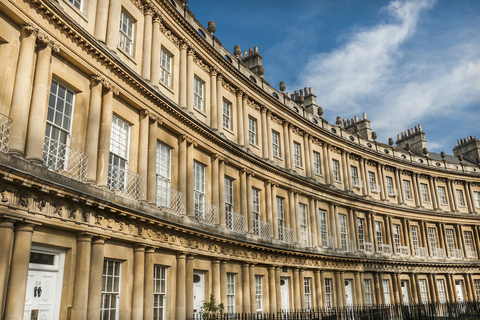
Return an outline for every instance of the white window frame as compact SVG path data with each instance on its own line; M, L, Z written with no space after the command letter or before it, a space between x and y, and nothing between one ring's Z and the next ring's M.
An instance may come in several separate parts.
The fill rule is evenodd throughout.
M473 236L472 231L464 231L464 238L465 246L467 250L467 257L471 257L475 254L475 250L473 240Z
M393 180L393 178L389 176L386 176L386 180L387 192L388 195L395 195L395 190Z
M156 160L156 202L157 206L170 207L171 178L171 158L172 148L162 142L157 141Z
M420 182L420 186L421 194L423 202L429 202L428 193L428 188L427 184L421 183Z
M332 159L332 167L333 177L334 181L339 182L341 181L340 178L339 161L335 159Z
M173 55L164 48L162 46L161 50L160 57L160 81L166 86L170 88L171 88L172 68Z
M248 116L248 124L249 133L249 143L254 145L257 146L257 120L254 118L250 116Z
M205 214L205 204L206 200L205 189L205 176L206 166L200 163L201 162L194 161L194 187L193 185L194 191L194 214L196 218L204 219Z
M262 235L261 234L260 217L260 190L256 188L252 187L251 194L252 192L252 216L254 228L254 234L258 236Z
M346 251L348 251L348 240L347 231L348 233L347 226L347 219L346 215L342 214L338 214L339 226L340 242L341 246L341 250Z
M309 244L308 229L308 222L307 205L302 203L299 203L299 210L300 236L301 242L306 246L310 245Z
M204 108L204 91L205 83L202 79L195 75L194 80L194 107L199 110L203 112L205 111Z
M153 320L162 320L166 319L167 299L167 267L159 265L154 265L153 294Z
M369 186L372 192L373 191L379 191L376 188L376 180L375 173L371 171L368 172L369 182Z
M277 131L273 130L272 131L272 150L273 156L278 157L280 157L280 151L281 153L280 146L280 135Z
M314 173L317 175L321 175L321 166L320 155L319 153L314 151L313 154L313 161Z
M444 280L442 279L437 279L437 286L439 297L439 303L445 303L447 302L445 288L444 284Z
M234 210L234 189L233 191L234 185L234 180L231 178L226 176L224 177L225 197L225 212L230 215L231 218L226 220L227 224L227 228L232 231L234 228L234 220L233 216Z
M327 309L332 309L333 305L332 304L332 279L328 278L329 279L325 279L325 289L326 305Z
M393 224L394 242L396 247L396 251L397 253L401 253L399 248L402 244L401 243L400 229L400 225L396 224Z
M375 226L376 238L377 244L379 251L383 251L383 237L382 222L376 221L375 222Z
M352 185L355 186L359 186L358 172L358 168L355 166L351 166L350 168L351 173Z
M321 243L322 247L327 247L329 246L328 227L328 222L327 211L325 210L320 209L318 210L319 214L320 227L321 235Z
M464 207L465 205L465 203L463 195L463 191L459 189L456 189L456 194L458 206Z
M371 287L371 280L369 279L364 279L365 295L366 305L368 306L372 306L372 302Z
M47 116L45 133L45 137L50 140L49 144L44 146L45 150L43 156L44 163L52 170L60 169L67 170L68 166L69 146L70 146L76 93L70 88L55 80L51 80L49 99L47 110ZM65 112L68 106L69 112Z
M128 170L129 154L129 149L131 126L126 121L114 114L112 117L112 122L110 142L109 165L110 165L119 169L109 170L107 185L110 190L119 190L124 191L126 188L126 175L125 170ZM119 181L114 184L115 179Z
M224 99L223 100L223 127L226 129L231 130L232 124L232 104L228 101Z
M100 315L100 320L115 320L119 318L120 303L121 287L121 262L117 260L109 259L104 259L104 270L102 274L102 293ZM109 272L109 265L113 265L112 273ZM107 283L111 284L110 288L108 287ZM112 304L116 307L111 308ZM112 303L113 299L116 301ZM109 278L111 280L109 283Z
M449 249L450 257L453 255L455 254L453 253L456 248L455 246L455 242L454 238L453 231L452 229L446 229L445 231L446 237L446 241Z
M286 240L285 227L285 223L284 218L285 220L284 209L284 198L278 196L276 197L277 213L277 224L279 232L279 239L280 241L284 241Z
M358 237L359 239L360 250L365 250L365 232L364 223L364 219L360 218L357 218Z
M420 279L419 281L420 293L421 299L421 303L426 304L428 304L429 300L428 302L427 286L426 281L425 279Z
M387 279L383 279L382 284L383 282L383 291L384 295L385 305L390 305L391 303L390 291L389 284L389 280Z
M305 277L304 280L304 288L305 304L305 308L306 310L310 310L312 308L311 297L311 278L307 277Z
M405 197L407 199L412 199L411 193L410 182L409 180L403 180L403 185Z
M474 194L475 204L476 208L480 208L480 192L475 192L477 191L473 192Z
M77 9L81 12L83 12L83 1L81 0L69 0L67 1L71 4Z
M259 275L255 275L255 307L257 312L263 312L263 276Z
M419 255L419 247L420 247L418 235L418 227L416 226L411 226L412 245L413 247L414 255Z
M236 297L235 282L236 274L234 273L227 273L227 311L226 309L227 314L235 314L236 312Z
M446 196L445 189L445 187L443 186L438 186L438 190L439 200L441 205L447 205L448 203Z
M296 167L302 167L301 149L301 147L300 143L296 142L293 142L294 150L294 162Z
M476 294L476 300L479 301L480 301L480 279L475 279L473 280L474 284L474 290Z
M433 256L435 257L438 255L437 250L437 244L436 229L431 227L428 227L428 239L430 244L432 257Z
M131 15L127 13L123 8L121 11L120 21L119 34L119 39L118 46L129 55L133 56L134 43L135 21Z

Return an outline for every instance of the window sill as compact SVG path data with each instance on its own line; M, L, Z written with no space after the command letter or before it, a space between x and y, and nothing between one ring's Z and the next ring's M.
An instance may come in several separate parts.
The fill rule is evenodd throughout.
M162 85L160 86L164 88L173 94L175 94L174 90L172 88L165 84L161 81L159 81L159 84Z
M376 194L380 193L380 190L372 190L371 188L371 193L375 193Z
M342 181L338 180L333 180L333 182L337 183L342 184Z
M304 167L296 165L294 166L299 169L304 170Z
M393 198L397 196L394 194L388 194L388 196Z
M315 173L315 176L322 177L323 179L323 175L318 173Z
M203 111L194 106L193 109L194 111L198 113L205 118L207 118L207 114Z
M260 150L260 147L256 144L250 143L249 141L249 147L253 147L259 150Z
M234 135L234 134L233 130L229 128L223 127L223 130L233 135Z
M117 48L119 51L120 52L136 65L138 64L138 63L134 57L124 50L124 49L117 45Z
M272 156L278 160L283 161L283 158L279 157L281 156L274 155Z
M362 189L363 187L364 186L357 185L353 185L353 188L358 189Z

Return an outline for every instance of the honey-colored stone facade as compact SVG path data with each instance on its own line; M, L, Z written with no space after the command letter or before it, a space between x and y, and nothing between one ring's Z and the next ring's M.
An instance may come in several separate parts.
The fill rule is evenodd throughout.
M292 95L275 90L266 82L257 49L247 54L227 52L209 29L201 26L181 0L138 1L134 0L0 0L0 113L0 319L22 319L189 319L211 294L231 312L277 312L283 310L372 304L436 302L480 299L480 169L477 162L447 156L440 159L402 146L412 135L421 147L425 142L421 127L399 138L402 148L373 141L368 118L329 123L319 114L314 94L306 88Z

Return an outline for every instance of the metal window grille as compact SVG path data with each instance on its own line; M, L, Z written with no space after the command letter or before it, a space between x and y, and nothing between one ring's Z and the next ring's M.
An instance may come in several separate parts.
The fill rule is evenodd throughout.
M169 87L171 87L171 75L172 57L174 56L167 51L163 48L161 49L160 60L160 65L161 69L160 72L160 81L165 85Z
M393 186L393 180L392 178L387 176L386 179L387 191L388 195L395 195L395 190Z
M255 275L255 297L256 311L259 312L263 311L263 277L259 275Z
M227 273L227 313L229 314L233 314L236 312L235 291L235 274L233 273Z
M231 103L225 100L223 100L223 127L227 129L231 129Z
M304 277L304 287L305 305L305 309L309 310L312 308L311 301L311 278Z
M445 194L445 188L443 187L438 187L438 193L440 202L442 205L446 205L447 203L446 195Z
M252 145L257 145L257 120L251 117L248 117L249 131L249 143L254 144Z
M384 279L383 282L383 287L385 303L386 305L390 305L391 303L390 293L389 286L389 280Z
M462 190L456 190L457 201L459 206L465 206L463 194Z
M328 233L327 216L327 212L324 210L319 210L320 225L321 235L322 247L328 247L329 244L328 239Z
M452 229L448 229L444 231L446 232L446 237L448 248L449 248L450 256L451 257L453 257L455 253L455 243L453 235L453 231Z
M299 205L300 221L300 235L302 243L306 246L309 246L308 229L307 210L307 206L304 204L300 203Z
M194 107L195 107L201 111L204 111L204 103L203 99L204 95L204 82L200 79L198 77L194 77Z
M438 256L437 249L437 244L435 228L428 228L428 235L430 243L431 251L431 253L433 257L437 257Z
M441 303L445 303L446 301L446 295L445 290L444 283L443 279L437 279L437 287L439 295L439 302Z
M332 307L332 294L331 279L325 279L325 289L326 303L327 309L331 309Z
M105 259L103 267L102 286L102 297L100 313L101 317L101 320L114 320L118 319L119 305L120 299L121 265L120 261Z
M272 131L272 152L274 156L280 157L280 148L279 137L279 133L275 131Z
M421 301L423 304L427 304L428 302L427 289L426 284L426 280L422 279L420 280L419 281L420 291Z
M295 166L301 167L302 166L301 157L301 147L299 143L295 142L294 143L294 160Z
M419 249L419 245L418 230L417 226L411 226L411 229L412 243L415 257L420 255Z
M369 279L365 279L364 282L365 292L366 304L367 306L371 306L372 304L371 285L371 280Z
M348 251L347 226L347 222L346 215L340 214L338 215L339 223L339 229L340 237L341 249L344 251Z
M364 224L364 220L360 218L357 218L357 223L359 242L360 250L365 250L365 241Z
M320 155L318 152L313 152L313 156L314 172L315 174L320 175L321 173Z
M422 183L423 184L420 184L422 199L424 202L428 202L429 201L428 194L428 190L427 185Z
M155 265L154 266L153 293L153 320L162 320L166 319L166 306L167 284L167 268L163 266Z
M4 152L5 153L9 151L9 146L11 131L13 120L7 116L1 113L0 114L0 152Z
M351 171L352 185L354 186L358 186L359 184L358 174L358 170L357 167L353 166L351 166L350 171Z
M340 181L339 161L334 159L333 158L332 163L333 179L336 181Z
M126 12L122 10L121 15L120 23L119 40L119 47L129 54L129 55L133 55L133 41L134 27L134 23L133 18L129 16Z
M403 180L403 184L405 197L407 199L412 199L410 189L410 181L406 180Z

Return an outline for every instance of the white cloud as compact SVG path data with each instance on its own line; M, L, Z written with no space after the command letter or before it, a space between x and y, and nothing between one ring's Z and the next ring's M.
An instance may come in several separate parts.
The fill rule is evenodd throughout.
M385 141L390 137L396 137L396 134L419 123L425 128L425 122L431 119L456 116L455 111L462 107L468 107L480 101L480 59L477 44L465 43L446 44L440 49L430 53L428 48L420 47L417 52L410 52L406 44L415 34L423 11L432 7L435 2L430 0L414 1L393 1L382 11L387 13L389 20L368 28L355 30L342 46L333 51L316 55L309 60L299 81L302 86L312 86L317 96L317 101L333 119L338 115L348 118L366 111L381 141Z

